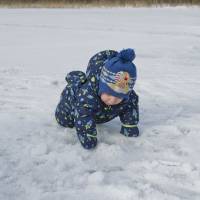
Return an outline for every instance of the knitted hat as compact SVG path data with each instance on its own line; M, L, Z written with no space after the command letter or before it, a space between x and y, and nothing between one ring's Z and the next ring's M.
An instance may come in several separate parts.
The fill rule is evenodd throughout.
M133 49L123 49L123 50L119 52L116 56L106 61L105 64L102 69L100 76L99 85L99 89L98 94L101 95L102 93L106 93L116 97L124 99L128 99L129 95L129 92L132 90L136 80L137 76L136 67L132 62L135 58L135 53Z

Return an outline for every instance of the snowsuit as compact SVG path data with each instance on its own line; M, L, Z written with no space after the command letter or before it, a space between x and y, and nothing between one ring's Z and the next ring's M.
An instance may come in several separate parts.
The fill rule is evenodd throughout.
M80 142L84 148L89 149L95 147L97 143L97 138L96 123L104 123L109 121L118 116L120 117L120 121L122 122L121 133L129 137L136 136L133 131L139 120L138 97L136 93L132 90L130 93L128 100L124 100L120 103L116 105L109 106L102 102L98 94L98 84L101 71L105 61L111 56L115 55L118 52L111 50L108 50L97 53L90 59L86 72L86 74L80 71L73 71L67 74L66 78L67 84L61 95L59 104L56 109L55 116L58 123L63 126L72 128L75 126L77 133Z

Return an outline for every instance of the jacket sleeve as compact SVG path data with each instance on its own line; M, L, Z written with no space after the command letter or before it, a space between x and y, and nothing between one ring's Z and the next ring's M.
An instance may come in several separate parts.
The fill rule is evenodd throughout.
M92 89L84 87L78 91L77 97L77 101L75 111L75 125L78 137L81 143L84 148L89 149L95 147L97 143L97 136L96 125L94 117L94 114L96 105L95 98L92 94L90 90Z
M139 130L137 126L137 125L139 121L139 111L138 100L138 96L133 90L130 95L129 101L128 101L126 109L119 115L120 119L120 120L122 124L120 132L121 133L125 135L130 137L135 136L136 138L139 134Z

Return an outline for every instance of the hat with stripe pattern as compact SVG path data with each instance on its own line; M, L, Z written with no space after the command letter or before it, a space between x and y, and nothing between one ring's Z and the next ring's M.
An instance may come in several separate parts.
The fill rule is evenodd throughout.
M129 48L130 49L124 49L121 51L114 57L106 61L101 71L99 83L99 89L98 94L101 95L102 93L106 93L119 98L124 99L128 99L129 93L133 88L137 77L136 67L132 62L135 58L135 54L134 50Z

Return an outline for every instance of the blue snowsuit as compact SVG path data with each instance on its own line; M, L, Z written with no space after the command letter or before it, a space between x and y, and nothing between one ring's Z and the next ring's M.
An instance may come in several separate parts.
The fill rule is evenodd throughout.
M63 126L72 128L75 126L77 133L80 142L84 148L89 149L95 147L97 143L97 138L96 123L104 123L109 121L118 116L119 116L122 123L121 130L120 132L125 135L130 137L133 136L138 136L138 134L134 132L134 130L139 120L138 97L136 93L132 90L130 93L128 100L124 100L120 103L116 105L109 106L102 102L98 93L100 73L105 61L109 58L117 54L117 52L112 50L105 50L107 51L102 51L94 55L89 61L88 68L87 66L86 74L80 71L73 71L67 74L66 78L67 84L61 95L59 104L56 109L55 116L58 123Z

